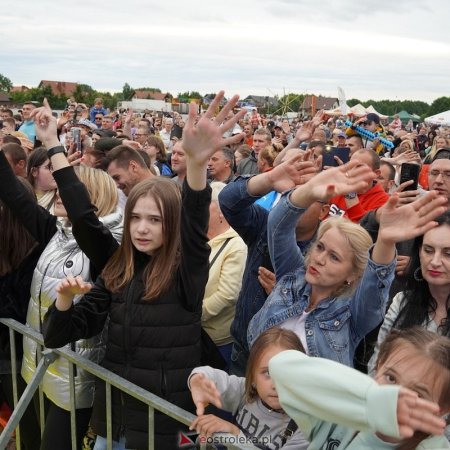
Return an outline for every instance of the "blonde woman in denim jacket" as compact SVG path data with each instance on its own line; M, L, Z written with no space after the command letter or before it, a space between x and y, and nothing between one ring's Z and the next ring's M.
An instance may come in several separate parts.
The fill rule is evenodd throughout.
M317 237L305 259L297 247L295 239L295 226L300 216L315 202L323 202L335 195L357 192L373 180L374 176L369 167L352 160L347 164L326 171L312 177L308 182L285 194L269 216L268 232L269 248L277 280L277 285L263 307L253 318L248 329L249 346L266 329L276 326L290 329L298 334L308 354L328 358L352 367L355 350L362 338L380 323L384 318L390 285L394 277L395 261L395 243L412 238L437 225L432 220L443 212L442 202L433 191L411 204L397 207L397 195L393 196L383 208L380 220L380 231L375 245L371 248L371 239L365 230L343 218L330 219L320 225ZM303 162L298 166L311 163Z

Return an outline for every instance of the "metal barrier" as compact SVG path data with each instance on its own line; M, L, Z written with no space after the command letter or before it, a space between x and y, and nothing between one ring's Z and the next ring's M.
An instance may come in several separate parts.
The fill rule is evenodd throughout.
M72 450L76 450L76 439L74 365L78 366L104 381L106 386L106 412L107 434L107 449L112 450L111 386L112 386L148 405L148 422L149 426L148 441L148 450L155 450L154 443L154 413L155 409L185 425L189 425L196 417L192 414L147 391L123 378L84 358L69 349L43 349L43 339L41 334L30 328L12 319L0 319L0 322L9 328L11 348L11 356L14 408L12 415L0 436L0 450L5 448L16 429L16 449L21 450L19 423L26 409L30 403L35 393L39 388L39 394L41 433L44 427L44 406L42 389L40 383L49 365L59 356L69 361L70 385L71 428ZM41 355L35 372L20 399L18 398L17 379L18 370L16 362L15 331L34 340L41 346ZM237 446L233 444L226 444L226 448L233 450L258 450L253 445L245 444ZM224 441L234 439L231 435L224 433L220 433ZM206 450L206 443L201 443L200 450Z

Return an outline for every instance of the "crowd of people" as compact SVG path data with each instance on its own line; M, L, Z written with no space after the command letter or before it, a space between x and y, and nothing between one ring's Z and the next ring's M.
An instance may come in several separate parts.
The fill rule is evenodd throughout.
M12 318L43 334L46 348L66 347L160 397L198 416L189 428L221 449L220 433L230 433L235 445L245 441L264 449L450 449L447 426L450 409L450 127L405 124L397 117L384 123L374 112L361 117L330 116L321 111L309 118L289 119L237 108L237 95L225 102L221 91L204 112L192 103L188 115L108 110L99 97L91 107L71 101L61 114L53 113L50 104L24 103L18 115L3 107L0 114L0 317ZM40 434L38 397L27 409L20 422L22 446L25 450L71 449L70 382L69 362L59 356L49 367L43 379L45 426ZM102 450L107 448L106 384L79 368L75 369L76 448ZM111 402L113 449L136 450L148 448L148 408L135 398L113 388ZM179 449L181 434L190 430L163 414L155 412L155 449ZM39 347L32 339L18 339L19 391L23 393L37 366ZM13 409L8 329L1 326L0 398Z

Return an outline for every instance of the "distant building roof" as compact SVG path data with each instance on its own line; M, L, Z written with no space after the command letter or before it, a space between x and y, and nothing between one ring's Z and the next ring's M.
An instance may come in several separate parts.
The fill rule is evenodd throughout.
M147 99L165 101L166 99L171 97L170 94L151 91L145 90L135 90L133 96L133 98L140 99Z
M9 103L11 99L10 98L8 94L6 93L0 92L0 103Z
M324 96L307 95L304 100L301 107L302 110L308 110L312 109L313 103L313 98L315 102L314 106L316 110L321 109L329 110L335 108L339 98L323 97Z
M11 93L24 92L30 90L30 88L24 85L20 85L22 86L13 86L10 92Z
M273 97L266 96L250 95L243 100L243 102L247 103L251 103L251 102L257 107L266 107L268 106L277 107L279 102L277 98Z
M38 87L42 88L46 86L50 86L54 95L58 95L71 96L75 91L79 83L60 81L41 80Z

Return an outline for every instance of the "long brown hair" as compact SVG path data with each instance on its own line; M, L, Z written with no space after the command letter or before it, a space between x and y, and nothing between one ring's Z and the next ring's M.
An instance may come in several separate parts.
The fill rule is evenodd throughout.
M254 385L255 375L256 368L263 353L269 346L273 345L281 347L287 350L297 350L305 353L304 348L298 336L293 331L284 329L277 327L273 327L263 332L255 341L251 348L246 370L245 391L245 398L248 403L255 401L258 396L256 389Z
M36 183L35 176L35 172L36 171L32 170L37 168L43 164L49 159L47 155L47 150L43 147L38 147L33 150L30 154L28 158L27 165L27 178L29 182L34 188Z
M152 255L143 275L145 287L144 299L150 300L158 297L168 289L174 273L179 265L181 201L180 190L176 184L169 180L159 177L140 182L131 191L126 204L124 216L124 231L122 243L118 249L110 259L103 271L103 276L106 288L112 292L116 293L123 289L135 276L135 254L136 250L131 241L130 228L131 215L138 200L142 197L150 196L155 200L162 218L162 233L163 242L161 247Z
M147 145L149 146L153 146L157 149L156 158L157 161L165 163L167 162L167 157L165 147L163 142L161 138L157 136L151 136L147 137Z
M0 199L0 276L3 276L17 269L25 258L30 254L37 244L31 235L12 211ZM20 177L16 178L24 185L24 194L27 195L36 203L36 198L32 187L28 181Z
M450 407L450 339L427 330L419 326L415 326L411 328L399 330L394 328L381 345L377 361L377 370L385 363L390 355L398 349L400 345L407 343L414 347L420 353L442 368L439 373L439 377L445 377L444 389L442 391L438 402L441 410L447 411ZM405 440L398 448L398 450L415 450L419 443L429 436L422 432L415 432L411 438Z

